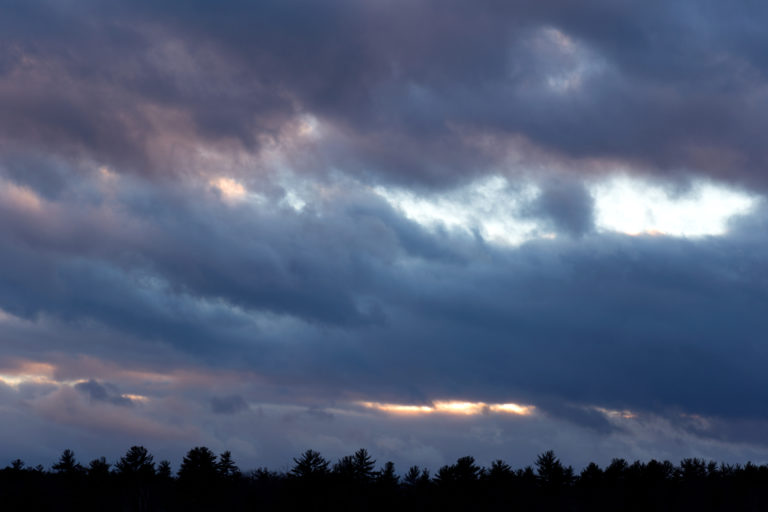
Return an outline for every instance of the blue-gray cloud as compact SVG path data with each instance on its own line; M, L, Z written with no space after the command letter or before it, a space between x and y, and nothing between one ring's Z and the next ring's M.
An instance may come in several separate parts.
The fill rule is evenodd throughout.
M314 2L229 2L213 11L206 4L182 2L82 2L65 10L45 1L9 5L4 11L2 67L4 121L0 133L8 148L41 144L74 158L93 158L133 172L160 174L183 172L183 164L169 158L174 136L257 148L281 138L284 127L306 112L335 128L331 143L315 149L313 172L319 162L350 172L403 182L444 185L504 164L511 141L521 139L559 159L588 170L600 158L667 175L696 172L762 187L764 108L761 95L766 81L765 36L755 21L766 15L762 6L733 10L715 2L622 4L550 2L534 6L526 2L421 2L368 4L340 0L318 4ZM529 147L534 164L542 164Z
M247 404L241 395L228 395L226 396L216 396L212 397L210 403L212 411L217 414L234 414L247 409Z
M766 69L765 7L737 9L719 3L479 2L432 1L367 3L338 0L326 2L144 2L81 2L64 8L52 1L9 2L0 19L0 308L22 321L0 321L5 357L54 361L65 351L76 358L162 371L248 371L264 380L260 400L299 404L314 417L348 422L321 407L356 399L419 403L442 397L535 404L550 417L604 437L621 431L592 406L627 409L670 418L707 416L711 438L763 443L755 433L768 418L768 382L765 377L766 229L764 205L732 225L724 236L686 239L598 232L586 180L618 170L676 181L703 178L734 182L759 194L765 191ZM513 248L495 246L479 236L422 227L370 190L372 186L397 184L416 193L446 188L487 173L531 179L542 191L520 211L557 234ZM223 379L194 414L236 421L249 415L253 396ZM94 403L131 404L114 387L84 371L69 370L83 381L73 388ZM244 186L240 203L211 192L212 179L232 175ZM311 189L301 210L286 205L290 187ZM54 418L72 418L50 405ZM312 136L297 136L314 123Z
M133 401L128 397L121 395L115 386L108 383L100 383L95 380L91 379L87 381L77 383L73 386L76 390L88 396L90 400L106 402L120 406L129 407L134 405Z
M94 240L77 248L60 241L58 232L32 225L17 235L9 227L25 220L7 217L2 239L0 309L29 318L49 315L68 322L94 321L139 339L156 340L195 357L203 364L248 366L275 379L322 394L355 393L415 399L447 395L477 399L546 401L555 398L578 404L652 409L679 408L701 414L765 418L766 388L760 369L765 354L755 337L766 328L763 310L765 301L763 248L766 244L760 210L724 237L694 239L591 233L580 238L533 241L513 250L457 235L426 232L385 205L362 207L354 196L349 202L337 199L313 213L282 209L274 216L268 207L236 209L182 202L169 210L157 209L133 214L151 216L152 223L130 220L149 229L147 238L109 238L108 227L94 224ZM442 249L428 252L412 248L430 245ZM375 196L362 196L366 204L376 204ZM89 352L86 342L72 349Z

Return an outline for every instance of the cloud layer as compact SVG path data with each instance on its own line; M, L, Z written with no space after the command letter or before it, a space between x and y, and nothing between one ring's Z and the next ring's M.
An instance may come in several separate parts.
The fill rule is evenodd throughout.
M765 13L730 9L716 2L619 4L600 2L474 2L227 2L214 8L204 2L82 2L69 6L37 1L8 3L0 17L0 368L0 408L29 428L22 443L33 455L11 453L17 445L0 444L0 456L54 460L60 438L87 453L111 455L114 443L165 444L168 458L197 443L242 452L246 462L279 464L309 446L340 455L369 443L381 456L418 464L416 454L437 465L466 452L560 450L579 464L592 458L700 455L732 459L764 457L766 446L759 433L768 419L764 345L768 235L764 218L765 36L757 23ZM691 203L701 183L750 195L752 207L729 219L717 236L684 237L673 231L631 235L605 228L604 217L620 210L597 210L599 186L620 175L664 191L668 203ZM531 418L435 415L405 418L359 407L361 402L430 406L440 400L534 405Z

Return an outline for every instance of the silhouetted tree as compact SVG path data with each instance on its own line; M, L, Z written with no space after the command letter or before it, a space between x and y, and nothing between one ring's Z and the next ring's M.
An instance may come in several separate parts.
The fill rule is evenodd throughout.
M177 510L339 510L561 510L602 512L611 510L763 510L768 500L768 465L729 465L693 458L684 459L677 465L670 462L613 460L605 470L590 462L574 480L572 469L563 465L551 451L537 457L535 469L530 466L515 471L501 460L494 460L487 469L480 468L472 457L462 457L454 464L442 467L433 482L427 470L413 465L400 480L391 461L375 472L370 455L364 449L342 458L336 466L351 478L329 477L328 461L311 449L295 459L290 476L263 469L240 475L229 451L217 457L206 447L194 447L184 458L178 483L172 479L169 461L159 462L156 474L152 456L142 447L133 446L115 465L115 474L108 473L110 466L104 457L91 460L86 472L78 463L73 452L67 449L47 473L41 465L32 470L19 458L0 471L0 502L3 510L150 510L171 512Z
M353 465L356 475L362 479L369 480L373 478L374 474L375 461L369 454L366 449L362 448L353 453Z
M389 460L378 473L376 480L380 485L389 488L395 488L399 483L399 477L396 473L394 463Z
M163 460L158 463L157 470L157 476L164 480L168 480L172 479L172 473L171 464L169 460Z
M419 467L414 465L409 468L403 478L403 482L406 486L413 487L423 486L429 484L430 480L430 474L427 468L420 469Z
M523 468L515 471L516 478L524 482L528 483L535 482L537 478L533 469L530 465Z
M441 467L436 474L434 480L437 485L438 497L438 503L440 507L455 508L466 508L476 504L476 497L478 490L478 480L482 472L480 467L475 464L475 459L470 456L465 456L458 459L455 464Z
M564 467L551 449L538 456L536 462L537 474L543 486L551 489L558 488L569 483L572 478L572 471Z
M489 481L496 483L502 483L509 482L510 479L514 477L514 473L511 467L502 460L498 459L492 462L491 466L487 472L486 477Z
M304 479L311 478L315 478L327 475L329 472L329 462L317 452L311 449L306 451L298 458L294 458L294 466L290 471L290 475L296 477Z
M707 467L706 463L703 459L693 458L686 458L681 461L680 465L681 477L685 480L692 481L705 479L707 475Z
M225 451L219 455L219 459L216 465L219 475L225 478L234 478L239 477L241 473L240 470L235 463L233 459L230 451Z
M109 471L110 465L103 456L93 460L89 463L88 472L88 477L99 478L105 478L109 475Z
M374 472L375 462L365 449L359 449L353 455L342 457L334 466L334 473L343 479L358 483L366 483L372 481L374 477Z
M614 482L614 483L625 478L627 469L628 469L628 464L626 460L621 458L614 458L611 462L606 468L604 474L607 479Z
M443 484L451 485L456 484L464 484L476 481L481 473L481 468L475 464L475 459L470 456L465 456L458 459L455 464L448 466L448 465L441 467L435 477L437 482L442 485Z
M128 451L115 465L116 470L119 475L129 477L137 477L145 479L151 478L155 473L155 469L152 455L148 451L144 446L132 446Z
M179 477L181 481L194 482L212 482L219 474L215 455L211 450L206 447L195 447L189 451L183 459L179 472Z
M595 463L591 461L582 471L579 477L579 485L583 487L594 488L598 486L602 483L603 473L602 469Z
M720 475L717 462L713 461L715 460L710 460L707 464L707 476L710 478L719 478Z
M155 476L155 471L154 458L144 446L132 446L128 451L115 465L116 473L126 484L124 488L126 495L125 499L127 500L131 508L141 511L148 510L150 499L150 489L149 485Z
M258 481L270 481L277 480L281 478L281 474L274 471L272 471L265 467L261 467L254 470L250 471L247 475L250 479Z
M57 462L51 467L55 472L61 474L72 474L84 472L84 468L77 462L73 451L69 449L65 449Z
M669 461L660 462L653 459L647 463L645 467L645 474L647 479L658 482L672 479L676 472L675 466Z

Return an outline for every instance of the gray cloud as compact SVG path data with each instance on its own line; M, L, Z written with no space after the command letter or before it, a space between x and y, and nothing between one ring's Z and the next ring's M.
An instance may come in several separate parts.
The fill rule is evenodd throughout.
M0 127L6 145L33 147L40 144L76 158L88 157L140 173L182 172L189 162L174 153L179 144L231 147L232 142L256 150L286 137L282 130L303 113L313 114L334 132L307 157L315 173L320 165L364 175L372 172L381 179L444 185L506 165L511 139L522 139L566 164L589 169L602 160L668 175L694 172L762 187L763 144L757 135L765 129L761 94L765 81L764 36L755 23L765 14L759 5L736 11L716 3L612 5L597 1L574 5L558 2L534 6L521 2L367 4L339 1L322 3L300 2L287 6L279 2L231 3L212 12L206 5L170 2L84 3L65 11L43 2L9 8L4 16L0 100L10 121ZM530 154L531 166L545 163Z
M460 395L467 399L532 402L552 396L576 404L659 410L675 407L700 414L762 418L766 415L763 377L759 369L764 353L751 339L764 328L764 262L758 257L766 243L759 211L725 237L693 240L590 233L577 239L530 242L517 249L504 249L447 234L425 232L368 196L353 196L317 206L315 213L279 210L279 219L266 208L251 210L181 202L171 208L127 211L132 222L149 230L149 237L110 238L108 227L97 223L80 249L60 244L57 231L33 225L18 234L5 230L2 239L0 309L29 318L49 315L67 322L92 321L147 342L163 343L206 364L243 366L316 395L363 394L411 400ZM25 216L15 219L5 216L9 225L23 225ZM91 352L86 343L71 348ZM36 235L20 244L15 237ZM412 250L429 245L440 250ZM461 257L443 258L452 251Z
M134 405L133 401L129 398L121 394L114 385L107 383L100 383L95 380L91 379L87 381L76 383L73 388L83 394L89 397L89 400L106 402L120 406L129 407Z
M528 207L529 213L536 217L542 217L549 220L555 227L559 231L579 236L591 231L594 227L594 200L582 182L562 179L544 181L542 192Z
M69 379L84 379L70 395L48 382L18 389L2 384L2 400L43 439L52 428L17 404L31 405L53 425L88 426L50 396L60 397L95 424L114 428L92 410L129 403L108 371L121 366L161 374L167 369L197 373L211 380L193 391L133 382L175 413L164 415L150 407L120 408L119 414L158 414L135 423L141 432L170 439L182 416L228 423L235 433L251 416L244 399L293 405L298 409L268 417L262 432L278 438L283 424L292 426L298 439L338 453L352 441L372 441L386 454L420 453L438 465L464 431L458 422L433 445L412 425L413 438L392 440L392 434L356 435L370 426L342 416L333 406L360 399L415 403L441 398L536 404L551 423L539 449L565 424L573 438L606 442L634 434L593 408L629 409L653 418L645 426L726 443L764 444L755 433L768 418L768 383L765 376L766 237L765 206L732 224L724 236L684 239L597 232L586 180L616 171L660 176L683 187L692 178L712 178L739 184L758 194L764 192L766 56L763 6L735 10L719 3L493 2L229 2L212 8L207 2L80 2L65 9L51 1L13 3L0 18L0 311L4 357L48 361ZM522 212L559 236L508 249L446 229L427 230L392 207L368 187L395 183L416 193L444 189L488 173L529 178L543 191ZM488 420L471 433L481 446L489 446L521 426ZM255 461L262 451L233 434L225 441L194 425L182 437L248 446ZM243 201L229 201L210 181L226 175L243 183ZM286 206L290 187L309 189L303 209ZM222 374L238 371L259 382L259 387L230 382ZM706 417L708 427L668 419ZM303 449L284 439L271 452ZM628 441L624 452L642 454L649 450ZM305 431L318 425L326 437Z
M210 403L212 411L217 414L234 414L247 409L247 404L241 395L228 395L226 396L215 396L211 398Z

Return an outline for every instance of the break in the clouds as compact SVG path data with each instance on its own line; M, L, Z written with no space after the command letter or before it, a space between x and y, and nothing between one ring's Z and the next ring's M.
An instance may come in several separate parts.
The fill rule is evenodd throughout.
M336 458L364 445L378 458L437 466L469 452L485 462L502 456L522 465L550 447L574 465L594 459L700 456L728 460L767 460L768 382L765 378L768 227L765 220L766 42L761 5L737 8L716 2L384 2L85 2L0 2L0 410L9 418L2 430L0 457L48 463L64 448L113 458L134 443L175 461L187 447L204 444L239 455L243 465L281 467L310 446Z

